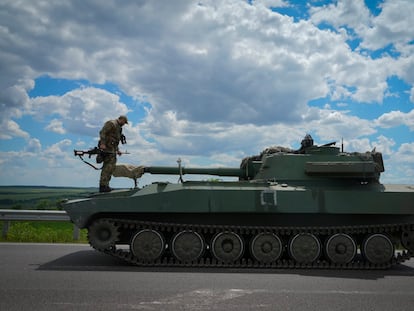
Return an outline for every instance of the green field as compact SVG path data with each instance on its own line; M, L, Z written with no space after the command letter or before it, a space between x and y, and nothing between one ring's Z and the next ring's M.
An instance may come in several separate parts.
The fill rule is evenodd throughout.
M59 202L64 199L72 199L86 196L92 192L96 192L97 188L82 188L60 187L29 186L28 186L0 186L0 209L31 209L52 210L59 209Z
M60 187L26 186L0 186L0 209L30 209L53 210L59 209L59 202L64 199L70 199L84 197L98 190L95 188L82 188ZM86 230L81 230L80 236L80 240L73 240L73 224L69 222L24 222L12 221L8 230L7 239L0 235L0 242L34 242L57 243L79 242L83 243L87 241L87 234ZM4 223L0 220L0 232L3 232Z
M66 222L18 222L12 221L8 231L7 237L0 236L0 242L32 242L55 243L83 243L87 242L87 231L84 229L80 231L80 240L73 240L73 224ZM0 231L2 232L4 224L0 221Z

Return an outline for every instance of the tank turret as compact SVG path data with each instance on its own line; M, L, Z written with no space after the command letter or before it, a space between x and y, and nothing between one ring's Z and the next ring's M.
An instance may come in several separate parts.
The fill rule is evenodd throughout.
M212 168L207 168L183 167L180 160L178 161L178 167L154 166L144 167L144 173L171 175L183 175L187 174L210 175L233 177L239 177L240 180L268 180L286 183L287 182L297 185L326 180L330 182L340 182L340 183L357 181L364 182L379 182L380 175L384 170L382 154L378 152L354 153L350 153L340 152L339 147L332 147L333 143L321 146L314 146L311 138L307 136L302 143L302 148L296 151L287 148L279 147L267 148L260 155L244 158L239 168L224 167Z
M384 169L382 155L378 152L344 152L331 143L320 146L315 145L311 136L307 134L298 150L281 147L269 147L258 155L244 158L239 167L205 168L183 167L178 160L178 166L164 167L156 166L138 167L133 178L146 173L155 174L172 174L180 176L179 183L155 182L140 188L117 190L107 193L96 193L84 198L63 202L62 207L78 227L87 228L90 245L97 250L121 259L133 265L146 266L188 266L195 267L280 268L386 269L414 256L414 185L389 185L380 183L380 176ZM236 181L211 180L185 181L183 176L187 174L211 175L235 177Z

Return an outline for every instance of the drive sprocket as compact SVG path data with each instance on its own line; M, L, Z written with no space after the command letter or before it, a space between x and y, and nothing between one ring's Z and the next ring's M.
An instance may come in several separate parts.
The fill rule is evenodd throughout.
M115 223L107 219L98 219L91 224L88 229L88 239L91 246L96 249L101 251L110 249L114 247L119 238L119 228L115 224Z

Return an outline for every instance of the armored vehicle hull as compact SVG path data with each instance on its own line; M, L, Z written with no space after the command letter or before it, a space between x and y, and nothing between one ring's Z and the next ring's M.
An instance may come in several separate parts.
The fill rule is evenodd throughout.
M245 159L240 168L213 169L150 167L145 168L145 173L162 174L179 174L182 182L176 184L160 182L148 185L141 189L119 190L62 203L73 222L80 228L88 228L88 238L92 247L136 265L149 266L198 266L292 268L319 268L384 269L408 259L414 255L414 187L407 185L384 185L379 182L379 175L384 169L381 155L377 153L352 154L340 152L338 148L330 146L310 147L297 153L284 150ZM207 174L239 177L240 181L183 181L183 174Z

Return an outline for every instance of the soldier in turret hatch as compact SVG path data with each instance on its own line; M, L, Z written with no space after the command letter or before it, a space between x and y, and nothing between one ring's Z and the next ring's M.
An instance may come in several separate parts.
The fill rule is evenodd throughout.
M310 147L314 145L314 142L312 136L310 134L306 134L306 135L302 141L301 142L301 148L295 151L294 153L305 153L306 148Z
M102 158L103 164L100 177L99 188L99 192L109 192L112 190L109 186L109 183L116 166L116 156L121 154L118 147L120 140L122 144L126 143L126 139L122 132L122 127L126 124L128 124L128 120L125 115L121 115L116 119L107 121L104 125L100 132L100 138L98 146L103 152Z

